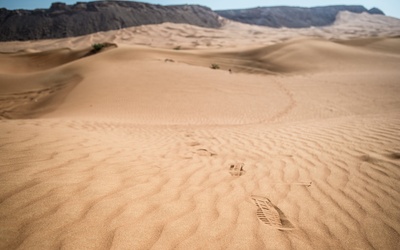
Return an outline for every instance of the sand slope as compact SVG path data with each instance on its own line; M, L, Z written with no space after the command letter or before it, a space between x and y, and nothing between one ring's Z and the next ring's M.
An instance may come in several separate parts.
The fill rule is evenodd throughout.
M301 29L280 28L278 29L240 23L221 18L222 28L218 29L203 28L185 24L166 23L158 25L147 25L122 29L115 31L101 32L90 35L62 39L19 42L0 42L1 52L15 52L28 49L35 49L41 51L46 51L52 49L62 49L66 48L81 49L85 49L90 45L96 43L108 42L123 45L142 45L156 48L179 49L199 49L246 48L254 46L265 46L274 44L291 39L300 37L321 38L325 40L344 40L361 38L382 37L395 37L400 36L400 19L379 15L371 15L366 13L360 14L345 12L340 12L334 25L322 27L316 27Z
M377 249L396 249L400 242L400 167L400 105L399 92L400 38L339 39L297 38L282 42L280 36L270 37L270 43L251 42L254 27L241 26L235 42L209 34L204 38L224 48L194 49L200 46L187 44L178 51L173 46L186 43L183 39L167 46L139 46L141 36L133 38L122 31L53 42L52 51L43 51L50 41L33 42L24 48L32 50L0 54L0 249ZM159 36L181 37L182 32L199 29L190 26L166 24L141 28L143 32L159 31ZM107 41L130 40L130 44L120 42L117 47L85 58L94 37L107 36ZM0 44L0 48L10 52L11 44ZM218 64L222 69L212 70L210 64ZM72 49L56 49L68 43ZM294 38L305 31L291 32Z

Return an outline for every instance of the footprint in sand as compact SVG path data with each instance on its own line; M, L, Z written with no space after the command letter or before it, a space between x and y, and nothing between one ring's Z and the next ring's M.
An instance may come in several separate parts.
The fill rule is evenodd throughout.
M255 204L256 204L258 208L257 213L257 217L265 224L273 228L280 230L292 230L295 228L292 224L286 217L280 209L274 205L273 204L268 198L260 196L257 196L253 195L251 197Z
M217 154L210 151L206 149L197 149L196 152L198 155L203 156L213 156L217 155Z
M230 165L230 167L229 171L232 176L240 176L246 173L246 171L244 171L243 166L244 168L244 163L236 163L238 164L234 164Z

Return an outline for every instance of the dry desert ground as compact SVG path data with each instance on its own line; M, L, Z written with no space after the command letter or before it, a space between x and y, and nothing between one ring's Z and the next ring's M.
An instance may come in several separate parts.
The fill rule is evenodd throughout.
M399 249L400 238L400 21L389 17L343 13L331 27L300 29L274 29L247 25L226 21L222 29L208 29L172 23L136 27L66 39L0 43L0 201L0 249L327 249ZM114 43L99 53L91 53L93 43ZM210 69L211 64L219 65L220 69Z

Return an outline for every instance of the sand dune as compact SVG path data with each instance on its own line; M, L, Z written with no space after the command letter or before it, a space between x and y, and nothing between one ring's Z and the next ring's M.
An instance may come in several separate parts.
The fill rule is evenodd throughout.
M396 249L400 242L400 188L400 105L399 92L400 39L386 37L398 33L394 26L390 29L381 24L378 37L360 28L360 33L346 21L325 29L276 30L228 22L222 30L209 30L186 25L167 24L129 29L61 40L1 44L0 71L0 249L317 249ZM116 42L118 46L90 56L91 44L102 41ZM372 22L378 23L372 16L359 16ZM211 64L219 64L220 70L210 69ZM360 27L369 22L365 21L352 23ZM358 39L349 39L348 34L352 34Z
M1 52L16 52L20 50L33 49L41 51L64 48L84 49L92 44L105 42L114 43L121 45L139 45L157 48L201 49L242 48L246 48L254 46L265 46L274 44L291 39L300 37L319 38L326 40L344 40L361 38L382 37L384 38L400 36L400 20L395 18L380 15L360 14L345 12L339 13L335 24L331 26L300 29L281 28L277 29L240 23L221 18L223 25L221 29L212 29L183 24L167 23L159 25L149 25L127 28L116 31L101 32L90 35L61 39L19 42L0 42Z
M90 52L90 48L78 51L73 51L67 47L63 49L58 49L42 52L31 51L16 53L11 54L9 53L0 54L1 73L28 73L40 71L56 67L81 58Z

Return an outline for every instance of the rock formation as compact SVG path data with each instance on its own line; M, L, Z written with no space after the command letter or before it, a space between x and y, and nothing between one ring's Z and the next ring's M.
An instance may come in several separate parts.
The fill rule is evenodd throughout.
M0 41L25 40L50 39L84 35L101 31L115 30L128 27L150 24L159 24L165 22L182 23L211 28L217 28L221 26L219 15L228 19L244 23L274 27L282 27L299 28L315 26L326 26L334 23L337 14L341 11L348 11L356 13L368 12L372 14L385 14L377 8L369 10L361 6L335 6L308 8L292 7L263 7L250 9L213 11L209 8L197 5L183 5L165 6L126 1L97 1L95 2L79 2L73 5L58 2L52 4L49 9L24 10L14 10L0 9Z
M21 40L28 40L58 38L83 35L101 31L114 30L127 27L149 24L157 24L165 22L184 23L205 27L209 27L216 28L220 26L218 19L218 15L210 9L206 7L195 5L183 5L167 6L155 5L137 2L119 1L98 1L94 2L79 2L73 5L68 5L64 3L53 3L49 9L23 10L14 10L0 9L0 41Z

